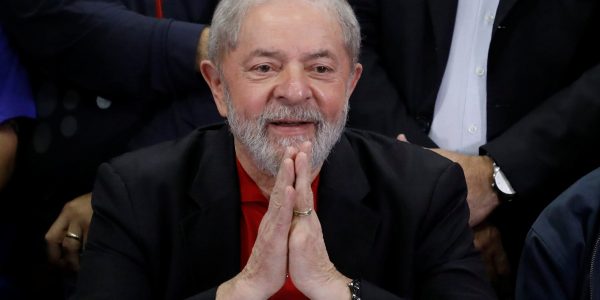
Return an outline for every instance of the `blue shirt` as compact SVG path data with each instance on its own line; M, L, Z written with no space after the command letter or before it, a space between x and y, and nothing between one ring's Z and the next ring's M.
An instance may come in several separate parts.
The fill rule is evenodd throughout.
M36 114L35 106L27 76L25 70L20 64L18 58L9 46L5 34L0 26L0 123L16 117L27 117L34 118Z

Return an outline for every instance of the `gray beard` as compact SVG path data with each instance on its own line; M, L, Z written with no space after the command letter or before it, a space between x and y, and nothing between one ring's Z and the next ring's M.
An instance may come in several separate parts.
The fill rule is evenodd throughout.
M313 170L325 161L333 147L338 141L344 129L349 108L347 100L342 112L335 120L328 122L317 108L307 105L288 106L275 102L270 102L258 118L254 120L250 120L236 111L233 106L228 92L226 89L225 98L228 110L228 115L227 119L230 130L236 139L248 150L258 169L273 176L277 175L285 149L289 146L299 147L305 141L309 139L313 146L312 151L311 165ZM316 123L314 140L301 136L295 136L287 138L269 138L267 130L268 121L278 119L296 119Z

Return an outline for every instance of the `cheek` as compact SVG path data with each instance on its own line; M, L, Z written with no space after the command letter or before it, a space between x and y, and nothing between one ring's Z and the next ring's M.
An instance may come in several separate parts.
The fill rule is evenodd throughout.
M319 88L314 90L313 93L315 93L315 97L320 108L322 112L328 120L332 120L338 117L342 111L347 100L347 96L346 87L340 84L340 85L331 86L331 85Z
M237 89L230 91L231 95L231 100L233 104L237 110L244 113L244 115L254 117L258 116L263 111L265 106L268 101L269 97L269 91L263 87L255 85L239 85Z

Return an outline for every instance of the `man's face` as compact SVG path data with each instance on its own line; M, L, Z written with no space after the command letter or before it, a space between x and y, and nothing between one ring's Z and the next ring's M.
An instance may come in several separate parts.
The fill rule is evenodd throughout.
M301 1L272 1L261 5L251 8L242 24L236 49L226 54L222 61L223 83L223 103L219 107L221 114L226 115L238 143L241 143L261 169L275 175L286 146L297 146L303 141L310 140L313 145L313 168L322 163L341 134L346 120L348 98L360 75L361 65L351 66L351 60L345 48L341 29L336 19L321 7Z

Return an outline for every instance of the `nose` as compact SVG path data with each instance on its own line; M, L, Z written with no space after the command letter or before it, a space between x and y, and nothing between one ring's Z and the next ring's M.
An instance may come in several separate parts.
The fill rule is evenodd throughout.
M303 68L299 66L290 66L280 73L280 78L274 91L274 95L276 99L290 105L297 104L301 102L309 100L313 97L309 79L305 73Z

